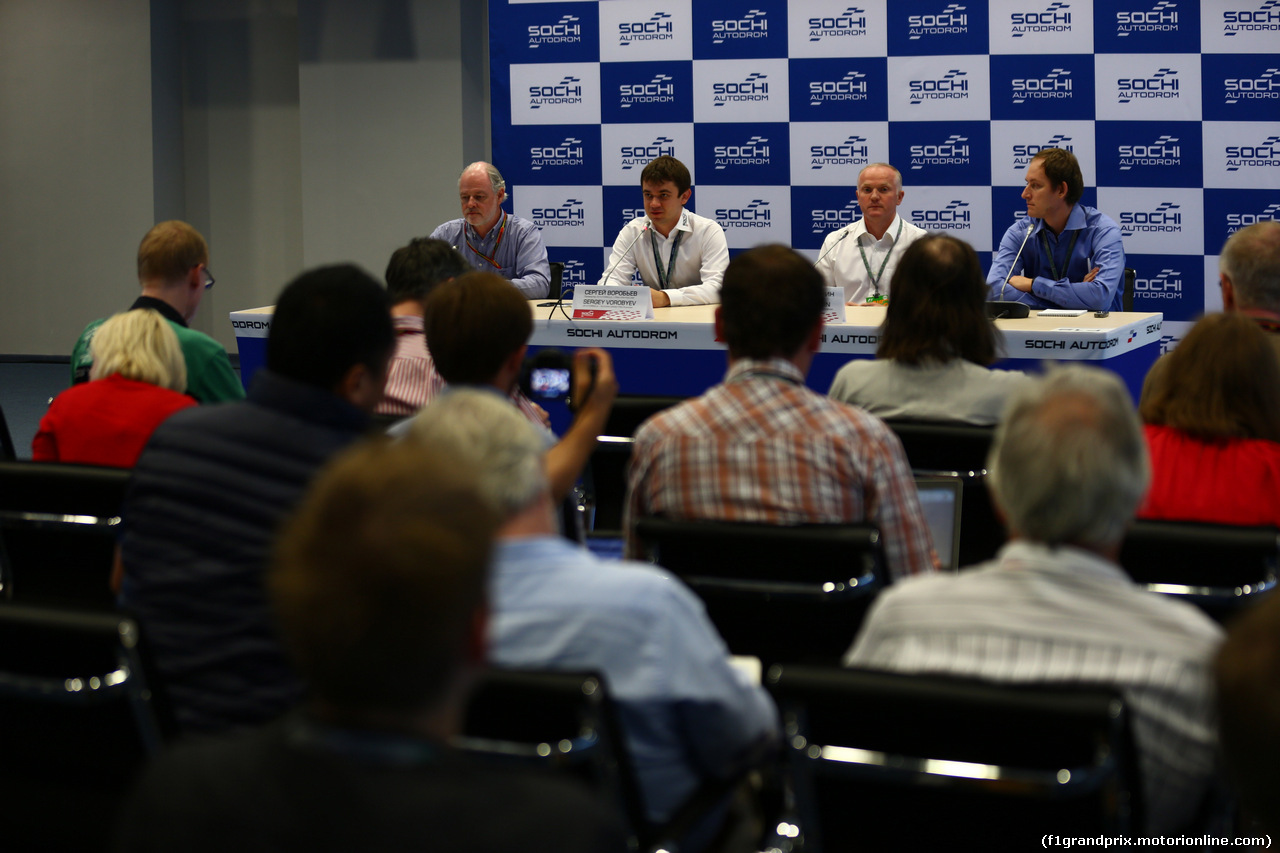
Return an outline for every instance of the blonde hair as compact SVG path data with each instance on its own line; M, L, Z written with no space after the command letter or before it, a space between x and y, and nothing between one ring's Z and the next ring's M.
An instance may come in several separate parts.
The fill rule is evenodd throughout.
M113 315L97 329L89 343L93 362L89 379L94 380L117 373L127 378L159 386L182 393L187 388L187 371L177 335L168 322L157 311L150 309L137 309Z

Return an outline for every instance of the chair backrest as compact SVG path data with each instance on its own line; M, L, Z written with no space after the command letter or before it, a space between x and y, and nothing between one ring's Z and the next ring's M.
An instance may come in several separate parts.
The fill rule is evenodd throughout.
M616 398L596 448L589 459L584 478L591 508L591 530L598 534L622 536L622 520L626 490L626 475L632 449L632 437L640 424L653 415L683 401L681 397L622 395Z
M896 849L947 849L959 838L988 838L992 847L1027 848L1039 844L1046 827L1070 827L1072 835L1130 835L1142 826L1138 765L1125 703L1116 689L1107 686L1007 685L959 679L813 667L773 667L765 679L783 715L795 811L785 834L804 838L803 850Z
M1132 312L1136 287L1136 269L1126 267L1124 270L1124 280L1122 298L1122 307L1124 312Z
M646 833L648 826L642 798L616 709L598 673L539 670L488 669L471 695L461 735L454 743L475 756L495 761L546 767L555 771L571 773L618 804L637 838Z
M16 452L2 407L0 407L0 461L11 461L16 459Z
M887 581L882 541L877 527L865 524L780 526L709 521L678 521L662 518L639 519L635 532L656 563L676 574L704 601L709 615L733 653L758 657L767 663L777 661L835 662L849 648L870 602Z
M991 559L1007 539L1006 532L995 513L986 483L986 462L994 437L994 427L887 418L886 423L901 440L910 465L917 476L955 478L961 482L963 490L958 565L963 567Z
M138 628L131 619L117 614L50 610L7 604L0 606L0 770L5 815L0 824L0 835L7 849L108 849L112 821L137 772L173 729L149 677Z
M561 294L561 288L565 264L562 262L554 262L549 262L550 274L550 280L548 292L546 296L550 298L558 298Z
M71 464L16 461L0 463L0 583L4 584L3 597L26 602L73 603L98 607L113 607L109 579L121 504L131 475L130 470Z
M1280 529L1269 527L1246 527L1188 522L1138 520L1133 523L1126 535L1119 562L1135 581L1145 585L1153 591L1177 597L1197 605L1214 618L1223 621L1243 607L1250 605L1275 588L1280 557Z

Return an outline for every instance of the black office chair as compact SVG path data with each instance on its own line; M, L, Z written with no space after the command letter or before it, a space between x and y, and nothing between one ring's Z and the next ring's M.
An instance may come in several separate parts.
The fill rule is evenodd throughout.
M12 439L2 407L0 407L0 461L11 461L16 459L16 449Z
M704 601L709 616L734 654L758 656L766 664L781 661L837 663L849 647L873 598L888 581L879 529L866 524L780 526L709 521L676 521L660 518L643 518L637 522L636 535L657 564L677 575Z
M1124 270L1124 287L1122 297L1122 307L1124 312L1132 312L1136 287L1136 269L1126 267Z
M966 838L982 849L1027 849L1039 845L1043 834L1067 826L1071 835L1132 836L1143 824L1137 756L1124 701L1114 687L1005 685L935 676L917 676L832 668L780 666L771 668L765 679L783 714L792 811L779 822L774 846L784 850L826 851L865 850L943 850Z
M625 501L627 469L632 453L632 437L640 424L653 415L681 402L687 398L662 396L620 395L616 399L596 447L589 458L584 479L590 518L589 528L595 536L619 537L623 535L622 522Z
M566 265L562 262L550 262L550 280L547 298L555 299L560 297L563 274Z
M1006 531L996 516L986 482L987 473L986 462L994 436L994 427L903 419L886 419L887 423L903 443L904 450L914 473L919 476L955 478L960 481L963 487L962 496L959 553L959 565L963 567L992 559L1007 539Z
M173 732L172 720L150 675L137 625L130 619L116 614L51 610L8 604L0 606L0 777L5 814L0 821L0 842L6 850L108 850L117 811L143 764Z
M109 582L121 504L132 472L126 469L57 463L16 461L0 463L0 586L0 597L23 602L114 608L114 598Z
M1133 523L1126 535L1119 562L1135 581L1156 592L1172 596L1196 605L1222 623L1242 609L1252 605L1275 588L1280 557L1280 530L1272 527L1246 527L1188 522L1139 520Z

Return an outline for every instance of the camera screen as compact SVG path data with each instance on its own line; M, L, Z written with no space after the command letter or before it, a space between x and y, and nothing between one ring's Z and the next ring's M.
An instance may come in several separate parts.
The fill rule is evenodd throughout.
M546 398L553 398L568 395L570 388L570 370L563 368L535 368L531 371L530 380L530 389L534 395Z

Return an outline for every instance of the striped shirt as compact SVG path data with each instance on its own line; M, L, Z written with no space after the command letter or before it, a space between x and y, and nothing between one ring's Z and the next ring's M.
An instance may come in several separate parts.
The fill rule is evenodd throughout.
M883 536L889 573L895 578L932 572L937 564L912 476L900 442L884 423L860 410L832 400L805 387L801 371L784 358L764 361L737 359L722 382L702 396L655 415L637 430L629 472L626 527L628 554L638 553L630 521L656 513L679 519L703 519L778 524L870 522L878 526Z
M1119 688L1130 705L1135 739L1140 751L1149 832L1174 832L1194 814L1212 773L1216 738L1212 714L1209 665L1223 632L1196 608L1135 586L1118 566L1093 554L1068 547L1055 548L1019 541L1005 545L995 561L960 573L916 580L888 589L875 602L845 663L863 668L972 677L1009 682L1079 682L1111 684Z
M412 416L442 392L446 384L436 369L426 344L423 317L414 315L392 317L396 336L396 349L389 364L383 399L376 409L377 414ZM547 427L543 412L517 388L511 394L511 400L529 420L540 426Z

